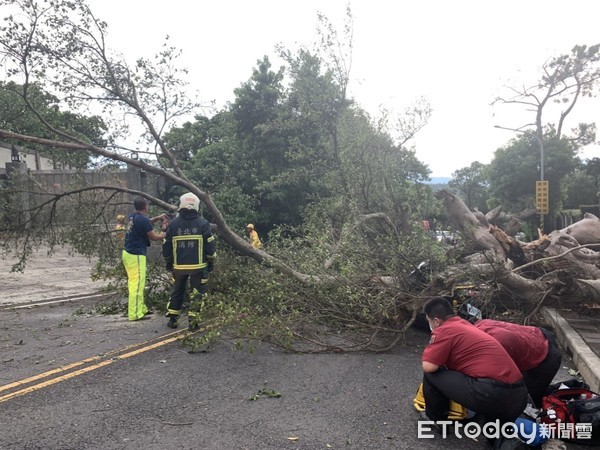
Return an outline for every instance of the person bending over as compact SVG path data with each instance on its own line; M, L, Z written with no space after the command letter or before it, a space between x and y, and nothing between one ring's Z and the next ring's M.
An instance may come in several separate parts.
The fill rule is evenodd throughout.
M562 358L554 333L544 328L520 325L507 322L488 319L476 321L475 326L495 338L504 348L511 357L521 372L526 386L535 406L541 407L542 398L560 367Z
M518 367L498 341L469 322L456 316L451 304L444 297L434 297L425 304L424 311L431 330L431 338L422 355L423 381L423 392L425 400L425 411L421 413L423 420L447 420L450 400L455 401L488 420L499 420L503 423L513 421L523 412L527 403L527 390Z

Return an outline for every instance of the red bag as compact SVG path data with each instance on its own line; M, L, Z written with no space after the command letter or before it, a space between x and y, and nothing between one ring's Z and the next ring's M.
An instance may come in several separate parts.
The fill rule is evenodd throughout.
M542 398L542 413L539 417L542 423L549 424L556 438L581 444L598 445L600 441L600 395L586 388L569 388L567 389L560 389Z

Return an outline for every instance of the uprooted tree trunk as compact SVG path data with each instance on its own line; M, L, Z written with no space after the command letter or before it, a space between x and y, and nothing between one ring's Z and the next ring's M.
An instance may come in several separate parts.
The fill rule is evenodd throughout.
M448 213L464 237L479 249L479 254L465 259L471 270L477 272L488 279L492 277L501 289L524 301L527 307L536 307L545 299L565 299L577 297L579 301L600 302L600 252L594 249L600 249L600 219L588 213L582 220L564 229L555 231L533 242L525 244L510 236L501 229L493 225L485 226L466 206L457 196L446 190L441 190L436 195L444 204Z

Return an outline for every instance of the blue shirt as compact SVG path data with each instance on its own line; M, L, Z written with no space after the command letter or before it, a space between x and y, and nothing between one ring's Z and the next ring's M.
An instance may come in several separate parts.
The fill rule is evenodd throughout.
M150 240L146 234L154 229L148 217L143 214L135 212L129 216L125 241L124 248L128 253L138 255L147 255L147 247L150 246Z

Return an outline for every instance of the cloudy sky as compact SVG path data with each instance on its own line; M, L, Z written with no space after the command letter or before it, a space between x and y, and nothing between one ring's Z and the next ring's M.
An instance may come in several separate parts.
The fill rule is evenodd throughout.
M341 31L346 5L350 5L354 18L354 47L349 94L375 117L381 107L400 112L423 96L433 107L433 117L414 142L417 157L428 165L435 177L447 176L474 161L489 163L495 150L516 135L512 132L494 128L494 124L515 129L532 121L532 116L519 108L490 104L495 97L506 92L505 86L529 85L539 79L541 65L552 56L567 53L577 44L593 45L600 42L600 2L593 0L525 0L482 1L478 0L351 0L221 0L217 1L193 0L88 0L93 12L108 23L111 46L129 57L153 55L168 34L172 44L183 50L182 64L189 69L192 87L206 100L215 100L218 108L233 100L233 90L250 77L257 60L267 54L275 63L274 48L279 43L292 50L302 44L311 48L316 39L317 12L323 13ZM594 99L581 106L566 128L574 127L580 121L600 123L600 99ZM598 146L584 150L582 157L600 156Z

